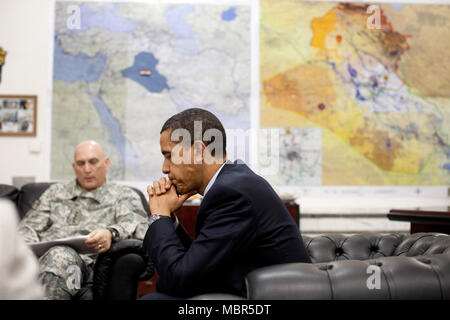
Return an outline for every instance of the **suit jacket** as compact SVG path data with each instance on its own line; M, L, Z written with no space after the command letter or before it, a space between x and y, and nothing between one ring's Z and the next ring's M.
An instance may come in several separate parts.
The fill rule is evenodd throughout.
M195 229L196 237L192 240L180 225L175 231L171 218L159 219L149 227L144 242L144 246L155 264L158 272L157 291L179 297L189 297L199 294L214 292L235 294L245 296L245 276L251 271L261 267L283 263L300 262L311 262L297 226L279 197L267 181L250 170L246 164L236 163L226 163L208 192L203 199L198 212Z

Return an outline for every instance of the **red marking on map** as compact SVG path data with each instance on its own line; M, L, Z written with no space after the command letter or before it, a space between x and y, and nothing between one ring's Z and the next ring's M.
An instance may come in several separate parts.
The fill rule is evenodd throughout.
M151 74L151 70L149 69L141 69L140 71L140 75L143 76L150 76Z

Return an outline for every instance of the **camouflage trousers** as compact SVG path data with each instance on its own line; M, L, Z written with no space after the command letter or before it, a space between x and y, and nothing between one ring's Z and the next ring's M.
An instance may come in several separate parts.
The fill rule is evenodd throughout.
M79 290L92 274L92 269L93 263L89 263L91 259L88 259L89 266L75 250L67 246L55 246L48 250L39 260L39 276L41 283L45 286L46 298L50 300L68 300L74 297Z

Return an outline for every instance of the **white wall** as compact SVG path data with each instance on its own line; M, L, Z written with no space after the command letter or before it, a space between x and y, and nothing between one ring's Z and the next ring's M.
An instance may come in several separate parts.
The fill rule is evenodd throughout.
M0 183L11 184L13 176L35 176L37 181L44 181L49 179L49 151L50 143L49 138L51 93L50 95L51 59L51 49L52 43L50 36L50 28L53 20L50 16L52 2L47 0L0 0L0 45L7 53L2 72L2 81L0 85L0 94L9 94L38 95L37 122L37 137L0 137Z

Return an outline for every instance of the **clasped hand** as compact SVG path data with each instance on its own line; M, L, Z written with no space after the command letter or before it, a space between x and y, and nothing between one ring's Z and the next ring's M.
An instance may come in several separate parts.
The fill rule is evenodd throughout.
M167 180L166 178L162 178L158 181L154 181L152 185L147 186L147 190L149 197L149 205L151 214L157 214L171 217L171 213L172 213L182 206L183 203L191 196L197 193L196 191L181 195L178 195L175 187L170 180Z

